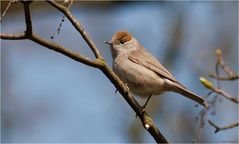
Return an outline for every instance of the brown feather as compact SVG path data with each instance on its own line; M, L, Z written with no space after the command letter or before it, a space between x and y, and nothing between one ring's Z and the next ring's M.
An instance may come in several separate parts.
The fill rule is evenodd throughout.
M144 49L140 50L132 51L129 55L129 60L130 60L147 68L153 71L159 75L160 76L168 79L174 82L179 83L169 71L161 65L159 61L155 58L148 52L145 50Z
M132 38L131 34L129 32L125 32L123 31L121 32L116 32L116 33L113 38L113 40L114 42L119 43L121 41L122 41L126 42L131 40Z

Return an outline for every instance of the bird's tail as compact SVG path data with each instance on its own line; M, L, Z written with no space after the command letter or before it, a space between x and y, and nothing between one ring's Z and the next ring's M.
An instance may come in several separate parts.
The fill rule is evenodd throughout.
M197 95L190 91L182 85L178 83L175 83L176 88L175 91L176 92L196 102L206 107L207 107L207 103L205 99L200 96Z

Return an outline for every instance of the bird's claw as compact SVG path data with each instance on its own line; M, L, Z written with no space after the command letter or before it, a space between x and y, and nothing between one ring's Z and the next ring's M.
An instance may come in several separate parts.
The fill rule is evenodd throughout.
M129 92L129 89L128 84L125 84L126 90L127 91Z
M141 114L145 113L146 111L146 110L145 106L142 106L141 109ZM137 112L135 116L137 119L138 115Z

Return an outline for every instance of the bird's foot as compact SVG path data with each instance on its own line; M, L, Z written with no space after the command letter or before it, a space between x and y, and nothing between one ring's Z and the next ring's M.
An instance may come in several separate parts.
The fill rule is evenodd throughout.
M125 83L126 91L130 92L129 91L129 84Z
M145 105L141 107L141 112L140 113L142 114L146 112L146 108ZM138 115L137 112L135 116L137 119Z

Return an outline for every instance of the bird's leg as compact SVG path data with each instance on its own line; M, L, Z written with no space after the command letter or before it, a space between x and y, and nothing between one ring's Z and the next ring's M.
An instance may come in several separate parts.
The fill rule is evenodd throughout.
M149 95L149 96L146 101L144 105L142 107L142 112L143 114L146 110L146 107L152 95ZM138 116L136 113L136 118Z
M145 110L147 105L152 95L149 95L149 96L146 101L144 105L142 107L144 112Z

